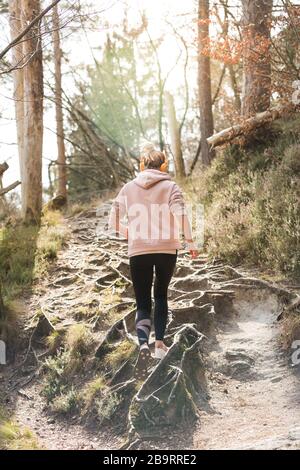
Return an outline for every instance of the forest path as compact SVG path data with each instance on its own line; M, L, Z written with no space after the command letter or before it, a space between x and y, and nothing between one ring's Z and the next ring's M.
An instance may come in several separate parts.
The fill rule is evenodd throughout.
M277 296L266 291L245 292L238 289L234 301L235 314L232 318L222 319L218 324L216 339L208 360L210 373L209 381L210 413L201 412L200 425L194 437L194 447L202 449L265 449L300 448L300 408L299 377L287 362L286 356L279 348L280 326L277 321L277 317L280 312L280 307Z
M60 449L65 450L76 449L83 450L118 448L122 442L122 438L103 429L99 426L87 426L76 416L61 416L51 413L43 395L44 377L37 368L36 357L45 352L45 344L44 340L35 342L33 349L29 350L33 326L37 324L36 316L43 312L57 330L66 329L77 323L85 324L94 331L95 342L99 342L110 324L109 318L104 318L100 328L93 328L93 323L97 323L98 316L96 312L99 307L99 291L95 286L99 278L106 275L105 267L108 255L96 238L97 225L99 221L97 217L97 209L90 209L64 220L71 234L66 246L58 255L58 259L50 266L49 273L34 286L32 294L22 299L25 314L21 316L20 335L20 350L15 360L15 364L3 370L1 384L1 394L5 399L5 405L13 412L15 420L20 426L28 428L34 432L41 447L50 450ZM105 215L105 203L102 207Z
M257 285L247 276L219 263L209 263L204 255L194 261L182 254L178 260L177 269L170 287L170 307L179 313L180 321L193 322L197 323L200 306L215 295L213 325L202 331L208 337L203 352L208 400L204 400L199 422L187 432L182 433L180 426L158 442L143 441L138 448L153 449L202 449L225 448L300 448L300 409L299 380L279 347L280 324L275 320L283 307L279 299L280 289L274 292L265 284ZM40 309L57 328L66 328L78 322L86 324L92 330L95 341L99 343L111 325L117 320L116 310L121 317L134 306L132 288L126 280L129 275L126 243L116 239L101 238L102 229L97 235L97 226L106 219L110 206L109 202L102 204L100 211L93 210L85 211L66 220L71 232L67 247L62 251L46 277L34 290L32 295L26 301L25 326L30 327ZM20 424L27 426L37 434L40 445L48 449L118 449L124 441L124 434L116 432L108 426L100 426L95 422L87 426L78 416L60 417L50 412L42 395L44 376L31 374L36 368L34 355L30 355L32 360L18 368L7 368L4 379L9 406ZM28 349L28 333L24 332L24 347L16 361L21 364ZM222 297L221 289L233 289L235 294L233 304ZM38 350L35 345L35 356L43 352L43 346ZM128 285L122 292L122 282Z

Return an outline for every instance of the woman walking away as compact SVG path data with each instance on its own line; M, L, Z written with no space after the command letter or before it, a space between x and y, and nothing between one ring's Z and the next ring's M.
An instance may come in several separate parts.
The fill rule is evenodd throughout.
M146 146L143 151L140 160L140 172L138 176L123 187L114 201L109 220L109 226L128 240L128 249L131 277L136 299L136 327L140 348L139 356L135 368L135 375L138 379L146 377L150 357L149 338L151 327L151 292L153 280L153 272L155 268L154 299L155 358L162 359L166 354L168 349L164 342L164 337L168 316L168 302L167 298L168 288L176 265L177 251L181 248L180 233L181 231L192 258L196 258L198 254L192 239L191 229L187 215L181 190L167 172L168 164L165 154L151 146ZM128 224L123 223L126 216Z

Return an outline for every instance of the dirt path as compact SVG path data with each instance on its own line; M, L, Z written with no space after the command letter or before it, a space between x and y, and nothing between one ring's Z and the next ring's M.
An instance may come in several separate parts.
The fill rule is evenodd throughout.
M211 373L209 383L210 402L211 412L201 413L201 423L199 429L195 434L194 441L195 448L215 449L220 448L238 449L255 448L271 449L280 448L300 448L300 407L299 378L294 373L278 346L278 337L280 328L276 320L281 308L276 295L272 295L267 291L246 292L242 291L237 292L234 304L236 314L230 319L219 322L216 340L209 358Z
M97 240L96 233L98 221L95 208L66 220L70 230L70 238L65 249L60 253L58 259L51 268L48 275L36 285L31 296L24 299L24 313L22 317L21 334L25 349L21 350L15 362L22 365L28 346L29 335L25 330L30 329L36 315L42 311L57 328L66 328L78 322L86 324L92 328L92 324L97 321L97 314L89 315L99 307L99 293L95 288L95 282L105 274L106 259L102 243ZM118 448L122 442L122 438L96 426L85 427L77 417L63 418L51 414L42 395L43 383L43 375L32 376L37 367L34 359L30 355L26 364L19 367L11 366L3 371L3 380L1 384L1 396L7 396L5 403L14 414L17 423L30 429L36 434L40 446L47 449L97 449ZM95 327L94 336L98 342L105 331ZM81 319L78 315L81 311L89 313L85 317L84 312ZM103 321L102 326L109 326L109 322ZM35 355L43 351L35 350ZM102 210L105 215L105 203Z
M194 321L199 315L199 306L203 301L202 295L211 289L218 294L218 290L229 285L234 288L235 296L233 308L221 303L216 309L213 326L210 330L204 353L208 400L204 400L197 426L183 436L180 429L174 429L174 433L159 443L145 442L139 448L203 449L226 448L300 448L300 409L299 380L278 347L280 326L276 320L281 308L278 295L265 288L247 287L233 281L240 277L231 268L207 263L204 257L195 263L181 255L171 288L171 308L187 314L185 321ZM114 299L121 281L125 282L129 274L125 243L115 240L96 239L96 230L99 220L94 209L67 220L71 233L67 248L63 251L45 279L36 287L32 296L26 300L26 313L23 326L29 327L37 312L42 310L57 328L67 328L77 322L85 323L92 331L95 341L99 342L114 321L111 316L116 310L123 315L133 306L132 288L128 287L118 300ZM124 436L94 423L88 427L77 417L61 418L50 413L41 394L44 379L40 375L32 376L32 372L37 365L33 363L22 366L12 378L13 367L6 370L4 380L8 403L21 425L29 426L37 435L41 446L50 449L116 449L122 444ZM102 220L106 215L109 207L109 203L102 205ZM100 296L108 290L112 296L100 301ZM195 303L191 308L185 307L194 295ZM19 364L24 358L26 348L18 358Z

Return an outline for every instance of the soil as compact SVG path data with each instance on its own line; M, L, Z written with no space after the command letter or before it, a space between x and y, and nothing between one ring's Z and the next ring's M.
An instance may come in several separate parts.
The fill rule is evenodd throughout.
M281 324L277 319L282 310L282 288L252 282L248 272L234 269L219 262L210 262L204 254L194 262L185 254L180 254L175 275L170 288L170 306L172 310L180 309L182 319L195 321L206 336L202 353L205 365L205 385L206 395L199 409L199 417L196 423L187 428L176 426L165 435L163 431L157 440L143 440L136 445L140 449L300 449L300 414L299 369L293 368L289 357L280 347ZM14 361L0 370L2 394L6 407L10 408L19 424L29 427L35 432L41 447L49 449L118 449L124 444L125 434L107 426L99 426L96 421L86 424L76 416L63 418L51 413L41 393L43 385L43 375L33 358L44 351L43 347L28 351L34 321L41 310L56 328L66 328L77 322L84 322L91 328L96 342L100 342L113 322L107 312L111 308L126 314L133 305L133 293L128 281L129 275L125 241L102 236L102 226L111 204L107 201L98 211L90 210L66 219L71 233L70 239L45 277L23 301L24 313L20 318L21 333L18 352ZM198 311L195 306L205 295L209 295L220 294L214 302L215 310L213 324L195 320ZM123 292L121 301L108 300L109 304L103 315L99 298L106 288L116 291L120 282L128 285ZM232 302L227 302L227 294L221 295L222 290L235 293ZM86 309L90 312L86 318L80 311Z

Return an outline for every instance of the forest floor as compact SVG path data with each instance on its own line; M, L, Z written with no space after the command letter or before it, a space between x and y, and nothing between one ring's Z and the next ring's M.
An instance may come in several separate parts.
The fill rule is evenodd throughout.
M138 449L279 449L300 448L300 421L299 368L293 368L287 355L280 347L281 323L276 320L282 309L280 288L272 290L265 284L249 285L250 273L242 269L236 271L219 263L211 263L203 254L196 262L183 254L179 257L177 270L171 285L171 296L170 307L176 310L184 297L218 288L214 281L234 290L233 308L220 302L215 307L213 327L203 332L207 338L202 352L205 366L206 397L199 411L199 420L188 428L177 426L166 437L163 433L159 441L143 441L138 445ZM118 449L124 442L124 432L117 432L108 425L100 426L94 421L88 425L76 415L66 417L50 412L42 393L44 377L36 363L38 352L44 352L27 348L31 346L32 325L38 312L42 311L57 329L68 328L75 323L82 322L91 328L95 343L99 344L107 330L116 319L116 305L123 316L133 305L133 294L131 286L122 292L121 282L128 277L125 243L119 240L96 238L96 228L109 209L109 203L104 203L97 217L96 210L88 210L66 219L71 235L67 245L49 271L48 276L35 286L31 295L24 298L24 313L21 318L21 333L20 348L13 364L1 369L2 397L6 396L6 405L14 415L15 421L21 426L29 427L36 435L41 448L52 449ZM116 279L117 274L122 272L122 279ZM86 374L83 369L78 375Z

